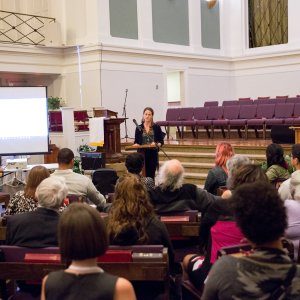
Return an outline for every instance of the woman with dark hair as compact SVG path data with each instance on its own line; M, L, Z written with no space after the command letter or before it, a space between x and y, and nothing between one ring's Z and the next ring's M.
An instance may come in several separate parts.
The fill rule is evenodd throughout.
M210 272L205 285L204 293L202 299L206 300L217 299L299 299L300 291L300 270L283 249L281 239L287 226L287 218L283 202L280 198L276 189L268 183L264 182L255 182L242 185L235 190L230 200L232 204L235 218L238 226L244 235L253 246L254 251L248 255L240 255L238 256L226 255L222 257L215 263Z
M224 191L224 194L227 193L227 197L215 201L209 208L201 220L199 236L200 243L200 247L205 254L205 256L197 254L190 254L185 257L183 262L183 266L193 284L198 288L202 286L206 278L211 267L217 259L217 253L219 249L223 247L241 243L243 236L235 221L229 200L228 199L237 187L245 183L260 181L261 182L268 182L266 175L260 167L252 164L247 164L239 167L235 170L231 170L231 176L230 180L231 184L231 190Z
M105 226L99 213L97 210L84 203L73 203L66 210L61 217L58 228L58 236L61 255L63 261L72 261L67 269L53 272L44 278L42 288L42 294L41 299L87 299L135 300L136 298L132 285L128 280L108 274L101 269L97 264L97 257L103 255L107 249L108 245L108 241Z
M45 167L41 166L35 166L30 170L24 190L16 192L10 200L7 207L5 214L8 215L12 215L36 210L38 206L38 201L36 198L35 193L38 186L42 181L50 176L49 171Z
M215 167L209 171L205 182L204 189L208 191L208 192L212 194L217 195L218 188L222 186L226 186L226 183L228 175L228 171L226 165L227 160L231 158L234 154L234 152L233 148L230 143L223 142L219 144L218 144L216 148L215 157Z
M158 167L158 153L159 147L164 144L164 139L165 135L158 124L154 123L153 119L154 113L153 109L150 107L146 107L143 111L143 115L142 124L137 127L135 131L135 136L134 145L146 145L157 146L153 149L147 149L143 150L145 158L145 165L146 177L150 177L154 179L155 175L155 172Z
M278 144L274 143L272 143L267 147L266 151L267 167L266 174L270 182L276 186L277 182L281 182L289 178L290 176L288 169L288 165L285 160L284 157L284 152L282 146Z

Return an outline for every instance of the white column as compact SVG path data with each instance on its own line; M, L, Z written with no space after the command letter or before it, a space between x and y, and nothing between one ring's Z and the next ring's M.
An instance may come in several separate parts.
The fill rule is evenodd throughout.
M138 28L138 35L141 46L145 47L149 46L153 46L153 35L152 14L152 0L137 0L137 6Z
M300 5L300 1L298 0L289 0L288 3L288 44L292 47L299 48L300 46L300 27L298 21L299 17Z
M188 2L189 6L189 34L190 46L192 50L193 48L193 52L199 53L202 51L201 34L201 18L200 1L198 0L191 0Z
M66 147L70 149L75 153L77 152L75 141L75 137L74 120L74 109L71 107L63 107L61 108L62 116L63 134L64 138L64 147Z

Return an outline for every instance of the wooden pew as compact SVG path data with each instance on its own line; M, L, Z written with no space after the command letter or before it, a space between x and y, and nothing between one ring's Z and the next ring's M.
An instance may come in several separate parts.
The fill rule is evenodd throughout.
M0 267L1 294L5 296L6 284L7 280L13 281L20 280L28 280L36 281L41 279L50 272L66 268L66 265L57 260L52 263L40 262L24 262L25 253L40 253L57 254L60 250L57 248L51 248L35 249L12 246L0 246L0 257L1 255ZM160 282L164 287L164 299L169 299L169 265L167 249L160 246L157 247L161 247L161 260L149 260L149 255L147 255L145 260L134 261L119 262L99 262L98 264L102 269L111 274L125 278L133 282L147 282L151 281L156 282ZM111 246L112 251L119 249L127 250L131 249L132 253L149 253L151 249L147 251L147 246L137 246L125 247ZM11 250L22 253L16 253L13 255L8 254ZM14 255L16 257L15 261L11 261ZM10 256L6 261L5 256ZM145 247L145 252L141 249Z

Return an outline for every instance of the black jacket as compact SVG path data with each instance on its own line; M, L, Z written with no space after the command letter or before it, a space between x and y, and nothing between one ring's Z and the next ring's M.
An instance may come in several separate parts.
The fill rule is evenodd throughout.
M154 189L149 191L151 201L155 208L156 214L174 213L189 210L197 210L203 214L211 204L215 201L216 197L206 191L199 188L193 184L183 184L181 188L174 191L166 190L162 190L160 186L158 186Z
M154 123L152 129L153 127L154 137L154 142L157 143L161 143L162 146L164 144L164 140L165 134L164 131L163 133L160 126ZM135 139L134 143L142 145L143 141L143 132L137 128L136 127L135 134ZM144 129L144 124L141 124L140 127L142 129Z
M37 210L35 211L19 214L14 215L8 218L6 240L6 245L12 245L24 247L37 248L41 248L54 246L58 246L57 233L57 229L59 218L59 213L53 210L48 209L44 208L37 208Z

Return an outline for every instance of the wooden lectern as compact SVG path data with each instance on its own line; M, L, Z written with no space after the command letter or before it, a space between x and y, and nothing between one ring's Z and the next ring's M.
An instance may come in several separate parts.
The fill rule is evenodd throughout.
M295 144L296 144L300 143L300 127L296 127L292 126L288 128L291 129L295 131Z
M144 144L146 145L133 145L125 147L125 149L126 151L137 150L135 151L140 150L139 153L141 153L143 155L144 159L145 160L145 151L149 149L154 149L158 148L154 145ZM142 175L145 176L146 176L145 163L145 162L144 160L144 166L142 171Z
M117 112L113 112L113 111L102 108L93 108L94 117L107 117L104 121L104 151L106 155L106 163L116 163L124 161L124 157L121 151L120 125L120 124L124 122L125 118L117 118Z

